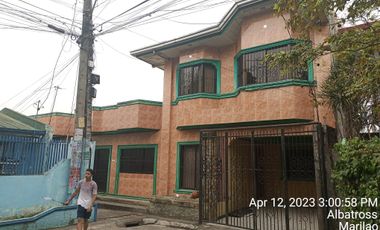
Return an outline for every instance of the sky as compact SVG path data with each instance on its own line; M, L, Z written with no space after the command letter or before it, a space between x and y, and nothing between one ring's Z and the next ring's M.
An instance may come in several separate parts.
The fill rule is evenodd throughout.
M83 0L0 0L0 79L0 110L6 107L27 115L35 115L37 111L37 102L43 105L38 114L54 112L74 113L75 105L76 80L78 75L79 49L74 37L58 33L48 28L46 24L51 24L75 34L80 34ZM162 101L163 93L163 71L131 56L130 51L161 42L173 39L214 25L220 21L235 2L231 0L159 0L97 0L93 15L96 36L95 41L95 68L92 72L100 75L100 84L95 86L97 90L97 96L93 101L93 106L101 106L112 105L125 101L139 99ZM138 4L142 5L127 11ZM114 17L126 11L120 17ZM72 27L72 21L78 28ZM24 18L32 18L33 22Z

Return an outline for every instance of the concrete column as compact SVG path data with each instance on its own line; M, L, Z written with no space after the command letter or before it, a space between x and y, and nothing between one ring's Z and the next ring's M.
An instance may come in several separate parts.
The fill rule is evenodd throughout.
M169 156L170 158L171 132L171 112L172 108L171 104L172 98L175 93L173 85L176 71L175 68L175 61L169 60L165 63L164 82L164 89L162 111L162 122L160 134L161 134L161 138L158 155L157 170L157 196L165 196L169 194L169 173L170 161Z

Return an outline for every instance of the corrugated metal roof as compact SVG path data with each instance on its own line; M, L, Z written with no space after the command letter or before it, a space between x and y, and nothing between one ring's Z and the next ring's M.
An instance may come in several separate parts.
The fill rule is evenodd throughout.
M6 108L4 108L4 109L0 111L0 129L13 129L18 130L39 131L45 131L46 129L46 125L42 123L32 119L24 115L11 110Z

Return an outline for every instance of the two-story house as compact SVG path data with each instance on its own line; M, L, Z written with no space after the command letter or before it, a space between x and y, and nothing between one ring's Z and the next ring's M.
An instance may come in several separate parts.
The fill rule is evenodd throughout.
M320 163L322 152L319 124L335 127L333 116L328 106L315 104L315 93L329 73L331 59L328 55L281 75L279 68L270 68L265 59L266 54L289 51L297 41L297 37L287 30L283 19L274 15L272 1L241 0L235 4L218 25L175 39L133 51L132 55L162 70L164 74L164 95L162 103L138 100L105 107L94 107L93 118L93 138L97 144L95 168L102 176L101 188L106 193L131 197L174 196L200 190L200 216L202 220L249 228L260 226L264 229L296 229L300 222L313 229L318 228L317 211L308 209L281 209L277 202L290 197L299 198L317 198L323 195L324 172ZM329 33L327 25L318 25L310 35L311 44L319 44ZM259 212L249 207L252 198L272 201ZM266 228L271 217L273 228Z

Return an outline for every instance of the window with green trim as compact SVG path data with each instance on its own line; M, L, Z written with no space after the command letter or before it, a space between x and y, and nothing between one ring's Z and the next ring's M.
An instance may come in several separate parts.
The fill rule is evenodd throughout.
M180 179L179 188L182 189L191 189L196 190L198 189L199 179L199 168L200 164L199 160L200 156L199 145L182 145L180 148Z
M201 64L193 65L185 67L180 68L179 75L179 96L194 94L199 93L216 93L217 89L217 70L215 66L211 64L207 63L203 63Z
M296 67L287 70L280 74L280 69L278 66L270 67L269 64L265 60L265 55L269 54L273 54L281 52L288 52L292 49L292 44L286 44L288 45L279 46L252 52L242 54L237 60L238 64L238 87L257 84L263 83L274 82L284 80L293 79L308 80L308 75L307 62L304 66Z
M154 166L154 157L155 149L153 148L129 148L125 149L121 149L120 162L120 172L123 173L128 173L149 174L153 174Z

